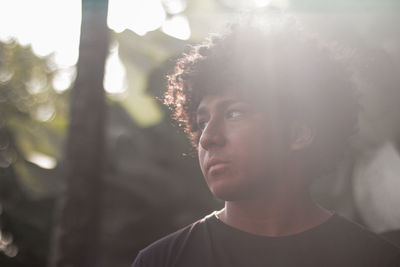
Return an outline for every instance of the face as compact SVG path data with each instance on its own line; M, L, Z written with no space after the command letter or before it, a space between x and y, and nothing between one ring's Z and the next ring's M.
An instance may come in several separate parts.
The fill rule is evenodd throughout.
M273 119L271 114L256 107L233 92L228 91L220 94L207 96L200 102L197 112L197 123L202 132L199 139L198 150L199 159L202 172L211 191L216 197L227 201L254 198L265 193L277 180L284 164L284 157L286 149L279 129Z

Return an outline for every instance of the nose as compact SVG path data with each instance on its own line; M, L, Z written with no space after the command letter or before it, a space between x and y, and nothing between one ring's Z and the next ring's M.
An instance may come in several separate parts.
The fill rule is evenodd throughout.
M225 132L223 123L217 120L210 119L202 132L200 137L199 142L200 145L203 149L208 150L214 147L222 146L225 144L226 140Z

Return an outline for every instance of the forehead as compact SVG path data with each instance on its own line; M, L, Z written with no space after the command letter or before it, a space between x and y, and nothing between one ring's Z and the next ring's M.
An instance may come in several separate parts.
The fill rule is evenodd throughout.
M230 105L237 102L248 102L244 97L235 91L231 90L225 90L221 92L216 94L211 94L204 96L200 102L196 111L197 115L205 112L211 109L217 108L221 109L225 108Z

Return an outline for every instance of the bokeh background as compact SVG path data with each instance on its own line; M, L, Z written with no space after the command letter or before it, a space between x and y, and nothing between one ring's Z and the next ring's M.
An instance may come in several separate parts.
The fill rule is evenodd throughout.
M175 60L192 44L198 43L210 33L222 31L227 23L248 12L265 18L283 10L298 17L307 29L342 51L358 85L362 109L359 115L359 133L353 138L349 154L334 172L317 180L311 190L317 201L397 243L400 238L400 2L396 0L348 0L326 1L297 0L36 0L0 0L0 266L111 266L116 267L129 266L139 250L153 241L198 219L224 205L210 194L202 178L195 154L179 126L170 120L170 111L159 102L165 88L165 75L172 71Z

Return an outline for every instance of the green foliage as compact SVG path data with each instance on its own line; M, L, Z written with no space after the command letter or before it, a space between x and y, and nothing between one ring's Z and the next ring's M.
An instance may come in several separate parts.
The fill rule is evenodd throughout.
M18 250L18 254L13 260L1 255L0 262L10 266L25 266L22 262L30 262L31 266L35 266L35 262L42 267L47 254L49 233L51 222L53 200L57 189L54 182L55 176L55 170L48 170L30 162L35 155L42 154L55 158L60 158L60 149L66 122L65 96L55 92L52 86L52 81L55 70L51 63L49 58L40 58L33 53L30 47L21 46L15 40L7 43L0 43L0 189L0 204L3 208L0 214L0 231L11 236L13 240L8 246L15 246ZM5 246L3 251L10 256L14 255Z
M7 129L14 135L19 135L15 141L18 148L19 152L26 154L33 150L53 156L60 155L54 145L55 137L51 136L51 131L56 131L59 135L65 126L65 105L61 96L56 93L52 87L52 79L55 72L54 67L51 66L49 58L41 58L37 56L31 51L30 47L24 47L18 44L14 41L0 44L0 101L2 104L0 108L0 112L2 120L2 128ZM42 138L46 136L51 138Z

